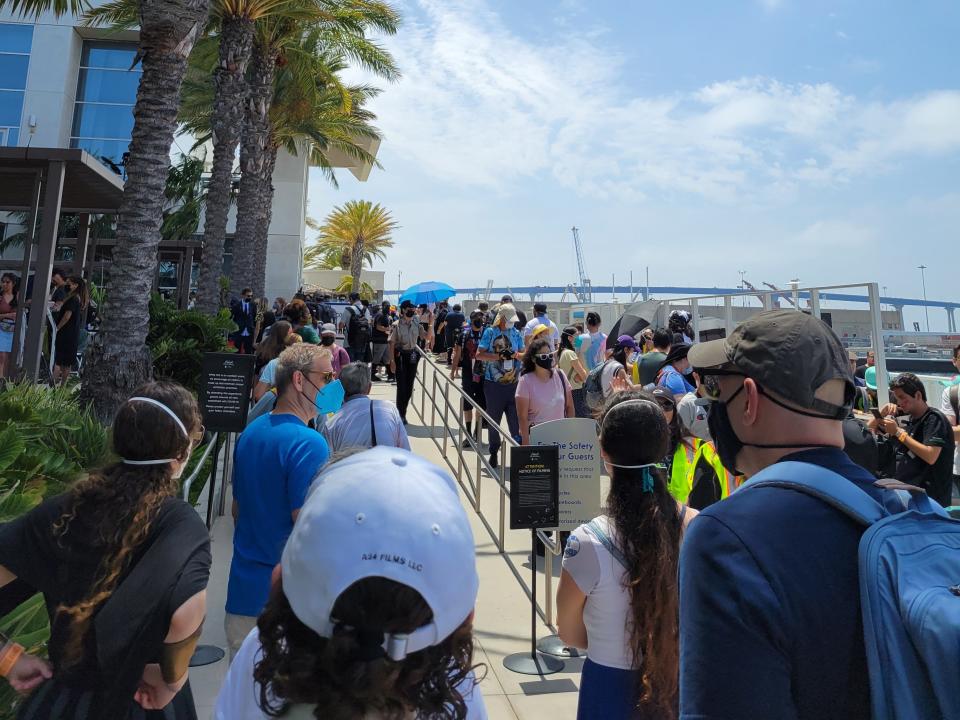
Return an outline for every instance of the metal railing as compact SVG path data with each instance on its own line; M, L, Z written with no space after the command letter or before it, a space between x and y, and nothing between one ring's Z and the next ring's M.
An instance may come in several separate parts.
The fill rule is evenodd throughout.
M557 538L549 538L542 530L537 531L538 538L546 549L544 560L544 581L545 602L543 608L533 595L532 590L506 549L508 487L503 477L508 477L508 449L519 445L516 440L500 427L428 354L418 347L417 351L431 372L416 372L414 385L420 389L420 402L418 408L415 397L409 402L426 427L428 408L430 412L429 428L431 437L493 541L527 596L535 603L538 613L546 625L554 632L553 583L553 558L562 552ZM484 513L481 504L484 469L495 483L500 494L495 529ZM491 466L482 449L482 435L484 426L499 434L501 441L499 452L498 471ZM481 418L480 431L476 437L466 429L462 413L468 406L473 410L475 418ZM475 463L465 457L464 439L469 442L469 450L476 454ZM455 462L447 455L451 442L456 451ZM436 421L441 413L442 437L438 437ZM535 565L537 557L531 557L531 563Z

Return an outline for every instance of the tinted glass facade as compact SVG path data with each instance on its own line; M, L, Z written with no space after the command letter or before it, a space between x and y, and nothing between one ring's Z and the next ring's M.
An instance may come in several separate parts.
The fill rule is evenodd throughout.
M22 121L24 99L33 33L33 25L9 23L0 23L0 145L17 146Z
M79 72L75 109L71 134L71 147L84 149L110 166L120 166L130 141L133 127L133 109L141 75L140 64L132 67L136 54L136 44L95 41L84 41Z

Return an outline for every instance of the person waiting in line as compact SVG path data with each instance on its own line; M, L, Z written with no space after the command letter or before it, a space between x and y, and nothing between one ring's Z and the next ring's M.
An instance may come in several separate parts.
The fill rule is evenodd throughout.
M267 606L231 665L216 702L213 720L265 720L275 717L331 720L441 718L448 720L486 720L487 715L475 674L473 620L478 584L473 534L451 477L441 469L402 449L379 447L331 461L317 477L271 580L272 588ZM370 552L371 548L388 547L390 552Z
M548 332L544 332L529 344L523 356L521 376L517 385L515 397L522 445L530 445L530 428L537 424L575 416L571 384L564 371L556 367L553 345Z
M314 428L317 416L336 409L328 401L335 379L328 350L300 342L280 354L276 371L277 401L273 412L261 416L247 426L237 441L234 457L233 500L232 512L235 523L232 558L226 600L225 631L231 659L256 621L269 595L270 575L302 505L311 479L329 456L327 442Z
M607 402L600 416L600 454L611 480L606 513L577 528L567 540L557 595L558 629L561 639L570 646L587 648L588 656L582 670L577 720L672 720L677 717L679 656L677 567L684 528L696 514L670 496L662 463L669 444L670 431L663 413L647 391L631 390L616 393Z
M6 679L16 691L33 691L21 704L18 717L42 720L135 720L197 720L188 680L189 662L200 634L206 608L206 590L211 561L208 531L194 508L177 498L180 477L203 433L197 402L188 390L172 382L151 382L141 386L118 409L110 434L117 459L29 512L0 526L0 614L4 615L36 592L42 593L50 617L49 662L23 652L21 647L7 640L0 656Z
M16 322L18 301L17 296L20 284L19 277L12 273L6 272L0 278L0 379L7 377L9 361L12 353L14 332Z
M639 340L641 349L641 354L644 355L654 351L655 347L653 341L654 329L648 326L641 331Z
M668 489L675 499L697 510L701 510L727 497L735 488L734 476L723 467L712 441L697 436L690 424L685 423L672 392L664 387L657 387L652 391L652 395L663 411L670 428L670 448L665 460L669 480ZM696 410L697 406L685 403L687 410Z
M635 340L631 335L621 335L614 346L610 357L602 365L600 381L604 398L610 398L615 392L633 387L628 369L634 357L640 349Z
M686 394L696 391L696 379L693 373L693 369L688 360L688 356L691 346L687 344L678 344L672 346L669 353L663 361L657 375L656 382L657 386L666 387L673 393L677 401Z
M484 363L484 389L487 413L496 426L488 428L489 461L492 468L497 469L501 442L499 424L506 413L509 433L517 441L521 441L515 395L520 373L518 365L523 356L523 341L521 333L515 326L519 319L513 305L503 302L499 307L492 326L484 330L476 357Z
M357 361L370 362L370 351L369 347L372 335L372 319L368 307L358 292L352 292L349 297L351 304L346 307L340 317L340 325L344 335L350 361ZM336 337L336 326L333 333Z
M383 366L387 374L386 381L393 381L393 377L389 370L390 363L389 356L389 336L392 323L391 310L389 301L383 301L379 310L373 318L371 334L371 376L373 381L381 381L377 371Z
M294 330L302 339L306 343L315 345L320 343L320 337L313 325L313 318L307 307L305 302L298 298L291 301L284 309L283 313L285 318L292 326Z
M410 450L410 445L406 430L395 404L385 400L375 400L370 397L372 384L370 368L366 363L356 362L344 365L339 374L344 393L343 405L333 416L326 419L321 431L332 453L351 447L391 446Z
M766 720L865 720L872 717L870 684L861 611L858 554L864 527L823 500L791 489L750 486L749 482L727 499L704 510L690 526L681 551L680 576L681 718L762 718ZM863 492L882 505L889 496L902 509L902 499L875 486L875 476L852 462L843 451L842 423L851 408L854 386L845 350L833 330L818 318L791 309L757 313L723 339L700 343L691 349L689 359L702 379L701 396L710 401L708 423L723 466L753 477L764 470L771 481L780 478L780 463L790 462L799 475L822 478L826 469L842 477L824 477L824 482L849 483L852 492Z
M873 418L867 426L872 430L881 431L896 442L896 479L923 488L929 496L945 507L951 506L952 486L952 473L955 447L953 427L941 411L927 404L926 390L921 380L914 373L901 373L890 384L895 400L879 410L880 419ZM907 416L906 426L901 428L896 419L898 415Z
M406 416L408 407L413 391L419 359L417 347L428 339L428 329L423 326L416 317L414 306L409 300L404 300L400 305L401 316L393 325L390 332L388 353L390 360L390 372L396 377L397 387L396 404L404 426L408 422Z
M456 303L452 308L445 318L445 338L446 362L448 365L452 365L452 357L454 347L462 329L466 322L466 318L463 312L462 304Z
M258 380L253 389L253 402L258 405L262 398L268 393L275 390L276 384L275 380L276 372L276 368L279 361L279 356L283 350L293 345L303 342L301 336L294 332L291 325L284 338L283 348L273 359L269 360L259 373ZM248 424L255 418L248 415ZM268 412L272 410L273 404L265 411ZM281 322L290 325L285 321L279 321ZM276 396L274 391L274 403Z
M560 336L560 348L558 356L557 365L566 375L570 382L574 405L575 417L585 418L590 416L589 410L586 404L586 399L583 384L588 374L575 349L575 344L578 333L576 326L566 326Z
M479 346L485 327L486 313L479 309L471 313L470 326L462 328L455 339L451 361L450 378L454 380L460 375L462 388L467 397L474 401L479 409L486 410L484 388L484 363L477 358ZM465 400L461 400L466 434L472 435L478 446L482 441L483 419L478 415L474 429L474 406ZM465 436L461 442L463 448L471 447L471 440Z
M671 350L672 334L664 328L658 328L651 332L651 349L638 358L633 367L633 380L634 384L647 387L656 383L658 373Z
M231 336L235 346L239 352L248 354L253 353L253 347L256 333L257 305L253 299L253 293L251 288L244 288L239 299L234 299L231 303L231 318L238 328Z
M434 340L432 346L432 352L437 355L446 354L446 319L449 312L447 301L441 301L437 306L437 311L433 323Z
M267 297L262 297L257 301L255 336L254 342L255 346L261 342L265 335L268 335L271 326L276 320L276 314L272 309Z
M336 337L337 333L336 326L332 323L326 323L320 327L321 346L328 349L331 353L331 361L335 375L339 376L341 369L351 362L349 352L344 348L336 344Z
M478 310L484 313L485 316L484 321L484 326L491 324L494 318L495 314L491 310L488 302L484 301L479 301L477 307Z
M693 332L691 325L691 316L690 312L683 310L673 310L668 319L668 329L672 334L672 346L684 344L690 345L694 343Z
M865 374L867 369L875 367L875 351L871 349L867 351L865 364L859 365L856 369L854 374L857 379L865 380Z
M587 313L586 318L586 329L590 340L588 348L584 349L586 360L586 366L588 371L592 370L607 359L607 335L600 330L602 322L598 313L592 311Z
M275 298L272 308L276 316L278 317L282 315L283 311L287 304L287 302L285 298L279 296Z
M53 379L55 383L65 384L76 364L81 334L84 326L89 300L89 294L85 280L78 276L71 276L66 280L65 287L67 291L56 317L57 331L54 353L55 365Z
M255 375L259 378L264 367L273 360L277 358L288 345L287 340L293 333L291 324L286 321L277 321L274 325L272 330L262 342L258 344L255 354ZM255 386L254 400L258 399L269 387L269 386L258 394Z
M545 325L549 330L549 338L555 351L560 345L560 332L556 325L547 315L547 304L542 302L536 302L533 307L534 313L533 319L526 323L523 329L523 334L525 342L528 346L533 338L532 331L540 325Z
M433 311L428 304L422 303L417 308L417 320L424 332L424 338L418 343L421 348L425 350L432 347L434 338L433 331L433 326L435 315Z

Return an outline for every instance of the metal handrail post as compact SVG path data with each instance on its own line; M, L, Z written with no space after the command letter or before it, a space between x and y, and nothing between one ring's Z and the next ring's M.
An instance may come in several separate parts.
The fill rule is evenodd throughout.
M442 423L445 430L443 436L443 447L442 452L445 458L446 456L448 445L448 437L452 432L449 426L449 417L448 413L449 409L449 399L448 390L449 384L444 386L443 393L444 403Z
M438 375L435 371L432 375L431 400L431 438L435 438L436 414L437 409L436 402L436 393L438 382Z
M188 500L191 487L193 483L197 478L207 459L210 453L216 445L216 441L218 437L218 433L213 433L208 444L197 465L187 479L182 482L182 499Z

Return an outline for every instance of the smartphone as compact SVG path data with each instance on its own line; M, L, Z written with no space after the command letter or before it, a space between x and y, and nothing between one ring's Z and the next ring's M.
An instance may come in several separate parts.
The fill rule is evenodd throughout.
M871 408L871 412L875 418L879 421L882 420L882 417L879 410L875 408Z

